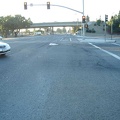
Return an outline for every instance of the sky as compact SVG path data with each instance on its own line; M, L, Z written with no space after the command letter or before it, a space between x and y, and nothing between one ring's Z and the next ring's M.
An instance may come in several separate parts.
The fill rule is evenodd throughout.
M56 22L75 21L81 21L82 19L82 14L67 9L54 6L51 6L49 10L47 9L47 5L43 6L35 6L36 3L36 5L41 4L45 4L48 2L50 2L50 4L66 6L67 7L83 12L83 0L0 0L0 16L2 16L13 15L11 16L18 15L18 14L23 16L27 19L29 18L31 19L33 23L48 22ZM105 19L105 14L108 15L108 19L110 19L112 15L118 14L120 10L120 0L84 0L84 15L87 16L87 15L89 16L91 21L95 21L100 18L103 20ZM28 5L33 4L33 6L28 6L28 10L24 10L24 2L27 2Z

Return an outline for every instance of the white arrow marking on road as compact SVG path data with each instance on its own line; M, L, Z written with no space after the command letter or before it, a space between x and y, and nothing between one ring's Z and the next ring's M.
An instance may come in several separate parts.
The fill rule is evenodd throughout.
M115 43L111 43L118 46L120 46L120 44Z
M53 43L48 44L52 46L58 45L59 44Z

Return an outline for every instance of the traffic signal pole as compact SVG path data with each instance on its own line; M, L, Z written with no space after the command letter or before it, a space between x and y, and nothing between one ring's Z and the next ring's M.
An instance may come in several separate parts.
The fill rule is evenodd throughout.
M65 8L79 13L83 15L84 17L84 0L83 1L83 12L81 12L77 10L64 6L60 5L50 4L50 2L47 2L47 9L50 9L50 6L55 6ZM46 6L46 4L34 4L30 3L32 4L27 4L27 2L24 2L24 8L26 11L28 5L29 6ZM85 26L83 22L83 40L85 35L85 30L84 26Z
M106 29L106 24L108 23L106 23L108 20L108 15L105 15L105 43L106 41L106 34L107 36L106 32L107 34Z
M85 38L85 23L83 21L83 41ZM84 0L83 1L83 17L84 15Z
M105 24L105 43L106 41L106 22Z
M47 4L34 4L30 3L32 4L27 4L27 6L45 6L49 4L51 6L55 6L64 8L77 12L81 14L82 14L84 13L77 10L64 6L55 4L50 4L50 2L47 2Z

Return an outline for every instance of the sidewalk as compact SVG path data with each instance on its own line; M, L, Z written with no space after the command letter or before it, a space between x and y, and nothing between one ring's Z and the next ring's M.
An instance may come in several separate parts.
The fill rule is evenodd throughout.
M99 43L115 43L117 41L115 40L111 40L105 39L107 40L103 39L84 39L80 38L82 39L78 38L79 41L82 42L86 42Z
M84 35L85 40L83 41L83 36L79 35L76 35L76 37L80 40L82 40L82 42L99 42L99 43L101 42L105 43L103 42L115 42L120 44L120 35L115 35L115 34L111 36L110 34L106 34L106 39L104 35L104 34L90 33L85 33L85 37Z
M98 37L96 36L94 37L90 36L92 37L84 36L85 37L77 35L76 36L80 42L88 42L101 43L107 43L105 42L110 43L116 43L114 42L119 43L120 43L120 39L114 39L106 38L106 39L102 37Z
M9 40L18 39L22 39L27 38L32 36L19 36L17 37L13 37L3 38L3 40Z

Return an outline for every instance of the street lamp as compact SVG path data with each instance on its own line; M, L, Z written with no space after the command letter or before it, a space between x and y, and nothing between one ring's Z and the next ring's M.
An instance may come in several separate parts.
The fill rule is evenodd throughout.
M85 38L84 39L85 36L85 31L84 26L85 26L83 22L83 41ZM84 15L84 0L83 1L83 17Z

